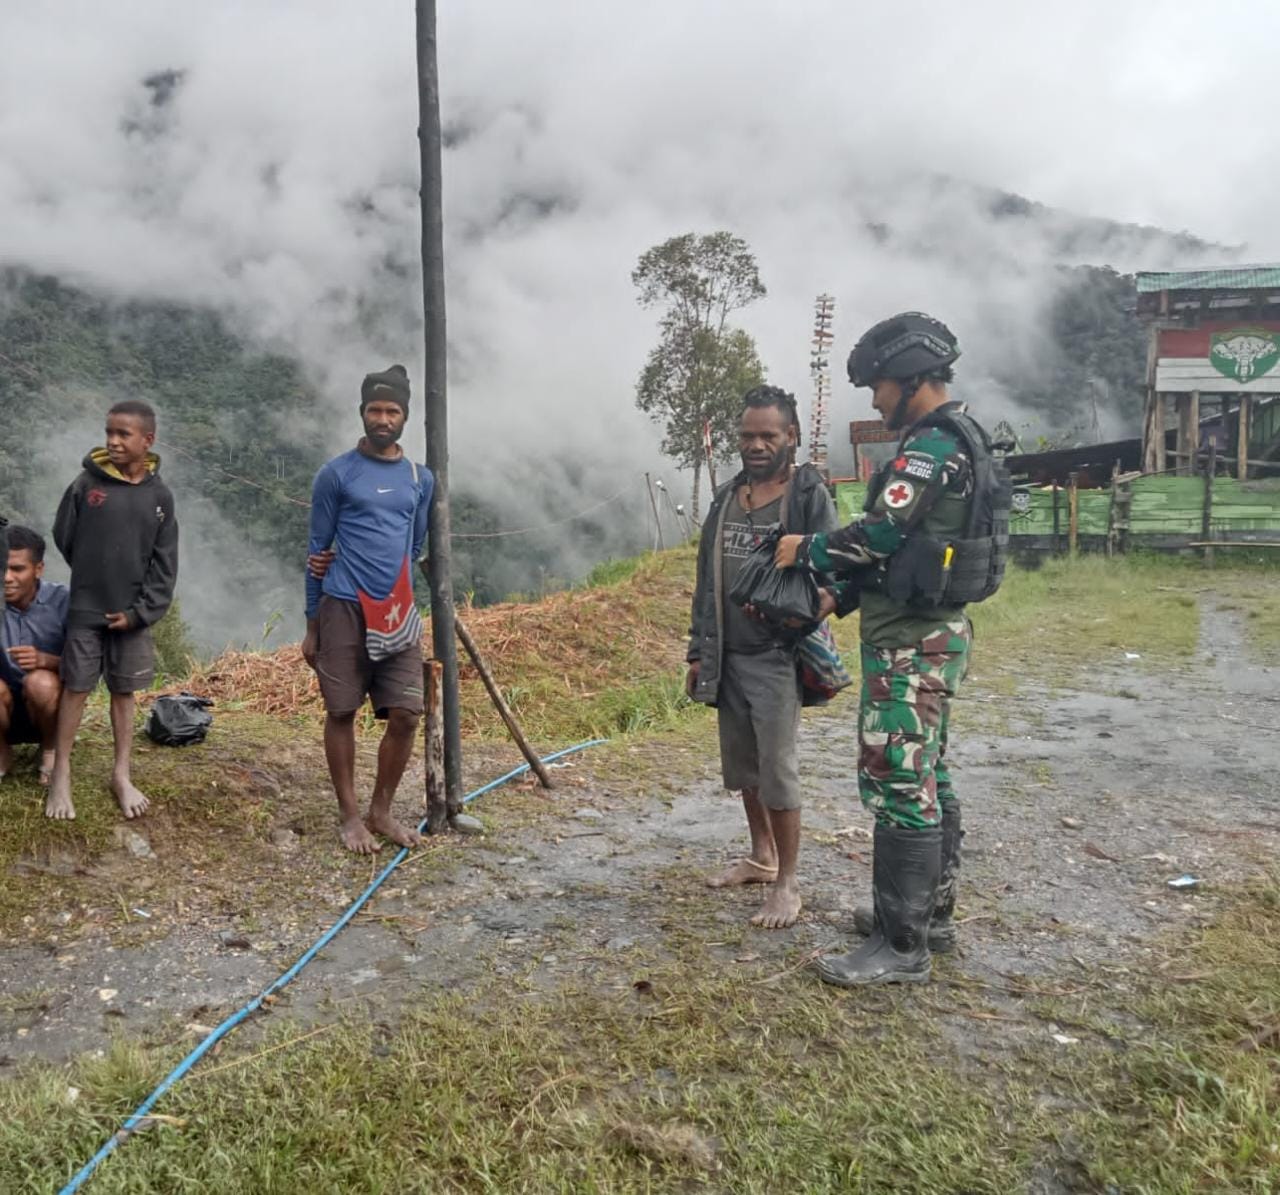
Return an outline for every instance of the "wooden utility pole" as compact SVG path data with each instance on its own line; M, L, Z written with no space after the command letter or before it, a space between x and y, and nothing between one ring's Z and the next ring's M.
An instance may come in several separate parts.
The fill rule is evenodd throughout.
M1209 541L1212 517L1213 497L1213 489L1217 466L1217 441L1215 437L1210 439L1205 465L1201 531L1201 541ZM1203 558L1206 565L1212 568L1214 561L1214 550L1211 544L1203 548Z
M1250 433L1250 418L1251 398L1250 394L1240 394L1237 440L1237 480L1242 481L1247 480L1249 464L1248 452Z
M1078 473L1073 470L1069 475L1068 500L1068 550L1070 555L1074 556L1078 549L1078 524L1079 502Z
M442 667L444 764L447 806L450 811L461 807L461 747L457 652L451 570L451 522L450 515L446 352L447 348L443 250L442 157L435 0L416 0L416 41L419 95L420 189L425 353L425 422L427 462L435 477L435 491L430 522L428 575L431 594L433 655Z
M1053 554L1056 556L1061 554L1060 503L1058 482L1054 480L1052 490L1053 541Z

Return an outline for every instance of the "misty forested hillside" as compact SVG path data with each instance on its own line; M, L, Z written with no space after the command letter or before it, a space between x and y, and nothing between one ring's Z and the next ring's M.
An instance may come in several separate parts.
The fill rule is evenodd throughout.
M184 538L184 580L198 576L200 593L186 597L186 607L204 642L245 637L246 620L236 602L251 593L256 609L249 626L282 614L286 630L296 630L311 478L334 444L334 433L296 361L247 346L212 312L159 303L114 303L52 280L9 270L0 286L0 414L6 433L0 445L0 509L47 532L61 491L74 475L84 452L101 441L102 416L108 403L123 397L143 396L161 411L160 444L166 476L179 496ZM1060 285L1048 310L1045 342L1032 367L994 371L1011 396L1061 442L1092 439L1093 404L1111 406L1137 425L1145 342L1133 312L1132 278L1102 267L1062 268ZM455 548L458 593L482 604L575 579L548 575L546 546L533 536L460 539ZM529 520L527 511L508 515L455 481L454 531L464 536L509 530ZM587 518L575 532L588 557L593 539L604 549L605 533Z
M183 612L198 641L206 645L256 639L265 623L284 620L278 635L298 632L311 481L317 468L344 440L330 409L307 384L298 361L245 345L216 313L161 302L112 302L49 279L13 270L0 273L0 420L6 432L0 444L0 513L49 534L59 497L90 448L101 443L106 407L124 397L142 397L157 407L163 474L176 493L182 537ZM457 594L485 605L516 592L535 592L577 579L557 576L545 542L534 535L460 538L454 549ZM455 484L454 533L483 537L557 516L529 509L505 513L465 487ZM588 517L576 524L576 538L587 559L607 555L605 530ZM352 396L349 443L360 434ZM572 480L573 462L560 462L560 473Z
M10 270L0 278L0 415L7 433L0 447L0 503L12 516L48 530L57 498L87 449L100 441L101 415L111 400L144 396L162 413L160 444L166 476L183 497L184 524L200 530L202 550L221 575L241 577L252 592L269 591L282 610L297 604L291 586L304 559L310 480L335 440L297 361L248 347L212 312L159 303L114 303L48 279ZM1024 354L991 371L1021 407L1062 441L1093 439L1094 404L1117 411L1136 428L1145 346L1133 309L1132 278L1104 267L1063 267L1048 311L1045 342L1026 369ZM462 540L458 546L458 590L484 603L546 584L544 552L515 536L492 540ZM510 529L512 522L456 481L455 532L471 534ZM579 532L590 541L590 520Z
M14 268L0 272L0 510L47 533L59 497L88 449L101 441L102 413L119 397L144 397L159 409L163 472L177 494L183 537L181 592L185 616L200 644L253 643L278 622L275 637L299 634L309 486L318 464L349 441L295 359L248 344L216 312L157 301L119 301ZM1028 344L1026 315L1009 329L1007 353L998 330L982 323L987 339L965 362L1003 391L1001 406L1021 413L1015 423L1028 448L1042 438L1061 445L1137 433L1145 340L1134 315L1133 277L1102 266L1063 264L1050 269L1049 284L1040 286L1039 330ZM631 511L583 500L583 465L568 442L537 470L544 488L521 506L467 486L472 470L454 470L455 577L458 596L482 604L570 584L600 559L644 547L644 489L627 498ZM1009 231L1009 260L987 265L994 279L1016 274L1018 246L1036 240L1039 254L1067 261L1091 254L1124 256L1158 242L1166 252L1202 253L1209 247L1189 236L1064 215L1009 194L948 183L955 206L941 201L894 251L935 262L964 253L962 236L948 222L978 208ZM875 226L874 238L893 242L893 230ZM545 527L535 534L509 534L527 526ZM351 418L350 443L359 431Z
M1113 435L1138 435L1141 421L1146 353L1146 332L1135 316L1134 278L1105 267L1080 266L1060 268L1057 288L1045 314L1044 344L1030 369L998 367L992 371L1027 415L1029 426L1041 425L1054 447L1099 442ZM1025 448L1034 449L1034 436Z

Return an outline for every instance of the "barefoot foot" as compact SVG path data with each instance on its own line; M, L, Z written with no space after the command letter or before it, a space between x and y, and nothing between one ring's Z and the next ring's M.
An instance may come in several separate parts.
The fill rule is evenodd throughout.
M778 929L790 927L796 922L802 907L800 895L794 887L783 887L779 886L774 888L762 905L760 910L751 918L751 924L768 929Z
M718 888L755 883L773 883L777 876L777 865L767 865L750 858L743 858L732 863L721 872L707 878L705 882L708 887Z
M364 821L369 831L387 838L403 847L414 847L420 845L422 840L421 835L414 829L407 827L389 814L376 814L371 811Z
M50 787L45 806L45 813L46 817L57 820L73 820L76 816L71 797L70 777L62 778L55 776L51 780Z
M50 783L56 757L54 749L42 750L38 774L38 781L41 786L48 787Z
M111 788L126 819L132 819L142 816L149 808L149 799L135 787L127 776L112 776Z
M340 839L347 849L357 854L365 855L377 853L381 850L381 845L373 836L358 815L342 822L340 829Z

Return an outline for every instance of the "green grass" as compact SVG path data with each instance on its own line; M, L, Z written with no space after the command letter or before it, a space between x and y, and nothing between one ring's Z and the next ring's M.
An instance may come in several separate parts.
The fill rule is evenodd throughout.
M1135 555L1111 560L1098 556L1052 559L1033 571L1011 564L1000 590L990 599L967 609L975 629L970 681L988 690L1013 694L1018 683L1075 683L1089 679L1099 665L1129 668L1124 652L1137 652L1148 667L1189 658L1196 648L1199 631L1199 589L1206 583L1202 568L1173 558ZM857 619L853 617L836 624L837 643L857 672ZM1223 574L1226 584L1238 579L1237 572Z
M1001 1009L1035 1030L996 1050L980 1046L985 1031L957 1018L984 1008L963 1000L964 985L851 994L824 988L799 966L772 984L725 970L705 944L706 925L677 927L666 962L632 959L632 969L540 995L517 980L487 980L466 995L430 996L395 1027L352 1020L314 1030L286 1024L251 1043L252 1031L169 1093L155 1110L167 1118L132 1140L98 1172L95 1191L373 1192L394 1191L881 1191L1001 1193L1024 1190L1035 1173L1071 1180L1070 1189L1143 1193L1270 1192L1280 1180L1276 1079L1280 1064L1280 892L1269 884L1227 894L1212 927L1159 940L1165 962L1117 987L1095 974L1082 997L1022 997ZM187 1047L150 1050L120 1040L107 1056L60 1068L33 1065L0 1089L0 1190L53 1191L116 1127ZM1071 1048L1047 1044L1051 1019L1081 1040ZM957 1032L979 1035L980 1054L953 1050Z
M1077 1047L1008 1044L999 1054L955 1053L954 989L849 995L820 988L800 967L773 985L754 983L704 944L725 928L688 921L683 905L662 962L603 958L593 982L537 995L518 981L488 979L462 997L424 996L394 1028L347 1022L257 1059L250 1054L310 1031L288 1024L261 1041L250 1029L163 1100L158 1111L179 1121L150 1127L106 1165L92 1186L101 1191L840 1191L1017 1192L1042 1170L1065 1174L1083 1189L1135 1192L1268 1191L1277 1185L1276 1073L1280 1072L1280 897L1271 885L1228 895L1212 928L1162 942L1169 965L1131 978L1128 990L1091 980L1083 998L1019 1002L1013 1010L1047 1040L1046 1019L1085 1027ZM137 772L158 803L144 827L161 860L96 877L35 874L0 886L0 932L69 905L89 906L125 940L147 928L126 916L133 903L171 910L193 874L222 921L301 905L311 874L354 886L369 866L338 853L315 723L222 710L209 743L179 752L140 745ZM612 734L597 767L613 783L648 793L713 764L712 718L681 698L681 635L692 577L691 552L647 558L592 603L550 605L544 626L501 656L514 701L546 742ZM1249 571L1138 557L1049 562L1039 571L1012 570L998 598L974 609L976 687L1010 692L1020 683L1074 684L1133 649L1148 668L1183 659L1197 644L1200 591L1255 593ZM62 1068L30 1067L0 1087L0 1191L56 1190L187 1048L147 1049L123 1038L106 1057ZM83 863L108 849L119 821L100 784L111 746L103 708L93 709L76 759L78 822L60 827L42 819L34 781L6 781L7 817L0 825L0 875L21 857L64 847ZM269 827L286 823L311 832L287 868L264 845ZM268 791L251 779L253 767L270 768L283 791ZM636 753L630 735L657 733L664 747ZM822 714L852 717L857 695L848 693ZM601 682L581 683L599 653L609 653ZM0 1013L20 1016L40 985ZM492 746L472 740L468 766L475 765ZM560 657L549 650L555 634L569 641ZM545 803L528 794L531 818Z
M395 1033L356 1023L204 1079L194 1075L157 1109L183 1124L153 1128L104 1166L94 1184L99 1191L344 1191L644 1192L712 1182L713 1189L768 1193L786 1189L1009 1192L1026 1166L1022 1149L1003 1135L993 1102L938 1058L931 1035L913 1032L909 1006L893 998L853 1002L804 978L782 987L745 984L681 966L646 972L647 993L578 989L534 999L493 986L466 999L443 997L408 1017ZM68 1076L46 1072L0 1090L0 1181L8 1190L49 1191L92 1151L171 1061L121 1044L106 1060L81 1064ZM74 1104L67 1103L68 1084L81 1090ZM298 1033L274 1034L272 1045Z
M1043 1058L1045 1079L1088 1105L1090 1110L1073 1116L1071 1130L1088 1173L1097 1183L1129 1192L1187 1193L1209 1191L1270 1193L1280 1187L1280 903L1280 891L1274 879L1231 894L1215 923L1190 940L1167 940L1163 964L1142 975L1123 1010L1142 1025L1135 1034L1113 1031L1117 1040L1065 1059L1060 1052Z
M637 571L651 559L652 552L624 558L610 558L595 565L577 588L600 588L619 584L635 575Z
M1125 650L1166 661L1186 657L1195 650L1199 627L1198 603L1185 565L1172 559L1137 556L1108 560L1100 555L1047 561L1036 571L1011 566L1002 588L992 599L971 609L975 630L975 658L980 653L1028 668L1101 662L1123 664Z
M1280 655L1280 577L1274 576L1275 570L1248 571L1236 570L1224 577L1213 575L1216 608L1240 620L1247 641L1256 648L1265 660L1273 663Z
M330 829L332 810L328 804L324 772L317 771L318 727L299 720L217 710L213 730L205 743L178 749L153 745L142 733L144 714L138 714L133 761L133 779L154 802L148 816L135 824L125 823L106 784L111 771L112 737L104 695L90 700L73 757L74 821L51 821L42 814L45 792L35 781L33 748L18 749L19 766L3 784L4 815L0 827L0 938L43 937L51 931L51 918L66 910L74 920L59 932L64 942L94 928L107 927L121 942L158 931L175 898L194 886L230 911L248 907L255 899L276 899L297 889L297 877L279 865L266 840L272 825L287 823L307 835L305 843L318 843L313 831ZM118 833L141 833L157 853L157 859L135 862L117 843ZM133 918L127 911L138 904L156 911L151 919ZM362 739L363 767L376 739Z

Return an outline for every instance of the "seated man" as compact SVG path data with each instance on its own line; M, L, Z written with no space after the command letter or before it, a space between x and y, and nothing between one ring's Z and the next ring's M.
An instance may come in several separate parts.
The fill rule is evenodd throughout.
M65 584L43 581L45 541L38 533L24 526L8 527L8 552L4 586L5 608L0 631L0 725L0 779L11 769L13 743L39 743L42 749L39 771L40 784L48 784L54 761L54 732L61 688L59 666L65 636L69 593Z

